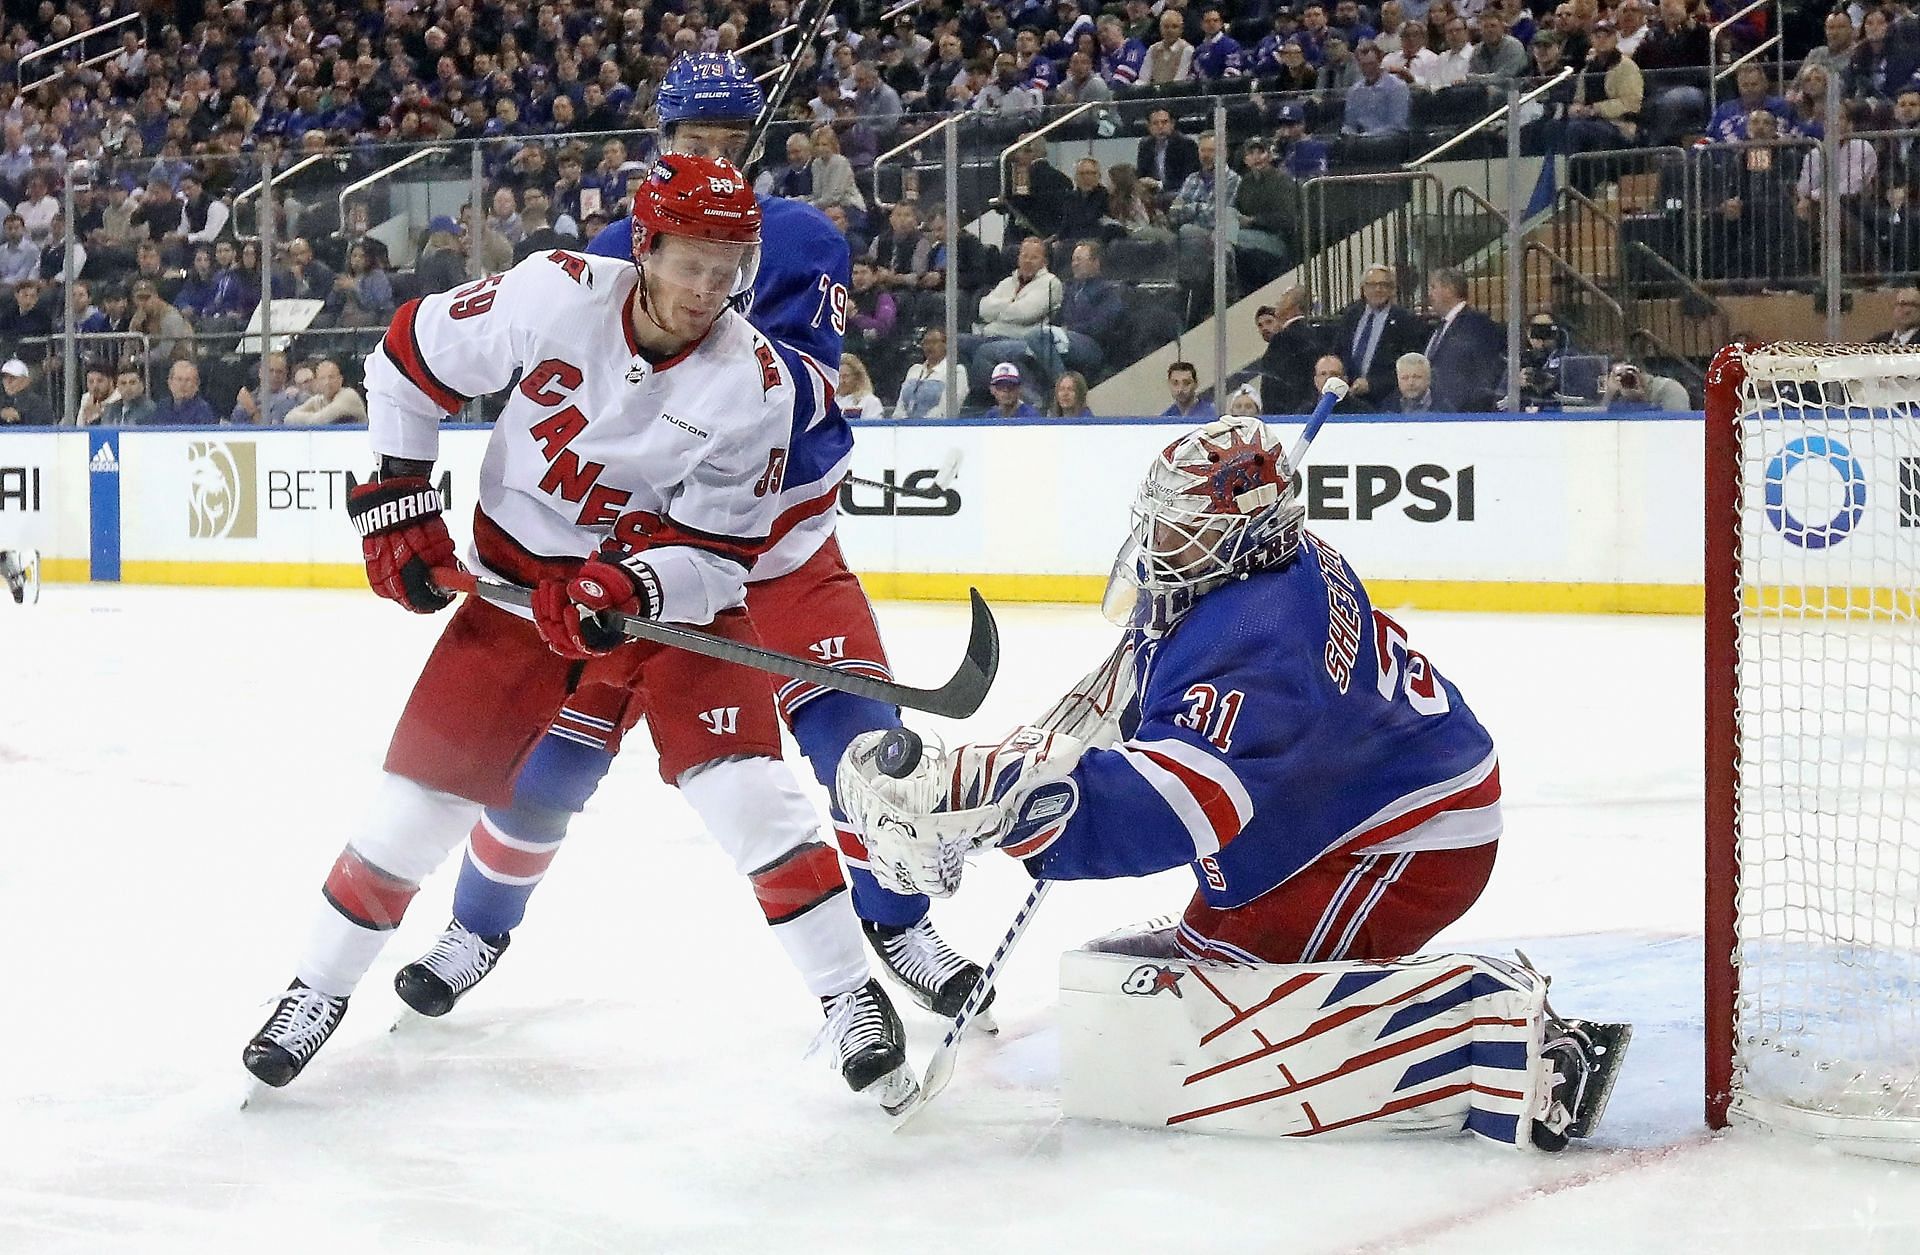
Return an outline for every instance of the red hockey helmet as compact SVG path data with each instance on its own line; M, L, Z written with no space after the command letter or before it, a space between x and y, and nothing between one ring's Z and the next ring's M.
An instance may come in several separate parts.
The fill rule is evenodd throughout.
M663 237L672 236L746 246L732 289L733 294L750 292L759 263L762 214L748 180L733 164L723 159L669 153L658 158L635 194L632 219L633 260L644 265Z

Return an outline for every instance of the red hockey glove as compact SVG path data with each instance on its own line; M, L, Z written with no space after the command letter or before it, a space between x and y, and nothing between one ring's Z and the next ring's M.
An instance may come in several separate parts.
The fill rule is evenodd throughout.
M442 518L440 495L425 476L403 475L350 486L347 508L356 530L360 533L369 582L374 592L417 613L432 613L446 608L455 598L431 584L430 573L433 566L457 566L454 545Z
M617 550L603 550L585 562L572 578L544 580L533 589L531 607L539 633L553 651L565 657L581 660L609 653L628 640L625 634L595 617L601 610L650 619L658 612L661 598L658 579L652 567L636 555Z

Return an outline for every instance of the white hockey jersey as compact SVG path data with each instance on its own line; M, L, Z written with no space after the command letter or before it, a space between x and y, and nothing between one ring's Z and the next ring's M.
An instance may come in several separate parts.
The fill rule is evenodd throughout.
M611 535L647 552L661 583L660 619L698 624L743 601L747 571L775 537L797 381L783 355L735 311L725 311L706 337L667 361L652 365L640 352L627 315L638 272L631 262L556 250L530 257L506 273L403 305L366 365L370 436L375 454L422 461L437 457L439 424L470 398L495 393L515 382L483 456L471 556L474 569L524 584L564 573Z

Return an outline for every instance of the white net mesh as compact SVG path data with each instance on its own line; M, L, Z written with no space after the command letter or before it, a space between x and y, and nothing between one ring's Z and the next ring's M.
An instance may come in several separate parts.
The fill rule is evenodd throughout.
M1734 1111L1844 1136L1920 1138L1920 617L1920 352L1870 347L1778 345L1749 355L1739 411L1741 481L1738 724L1741 760L1738 825Z

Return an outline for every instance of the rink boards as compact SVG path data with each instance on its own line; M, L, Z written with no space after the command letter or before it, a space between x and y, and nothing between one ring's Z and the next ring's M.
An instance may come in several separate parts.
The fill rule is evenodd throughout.
M1345 553L1385 603L1493 610L1699 612L1703 450L1698 414L1335 418L1312 449L1304 476L1309 525ZM50 580L348 587L363 584L357 541L343 513L348 474L365 475L372 462L364 429L274 430L208 429L0 432L0 546L37 545ZM1096 601L1127 523L1129 499L1149 458L1188 426L1171 420L968 420L859 423L852 482L841 488L839 531L850 561L877 597L949 599L975 584L994 600ZM436 477L450 493L449 523L462 539L469 528L478 470L490 429L445 428ZM1818 464L1795 490L1821 496ZM1845 544L1807 553L1815 563L1844 556Z

